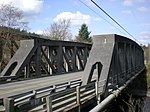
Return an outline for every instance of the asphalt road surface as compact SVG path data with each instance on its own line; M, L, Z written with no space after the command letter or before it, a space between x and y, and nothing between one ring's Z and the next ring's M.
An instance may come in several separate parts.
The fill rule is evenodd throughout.
M59 75L46 77L42 78L39 78L30 80L15 82L11 83L3 84L0 85L0 99L2 98L11 96L19 94L33 90L39 89L42 88L49 86L58 84L64 82L72 81L74 80L81 79L81 76L82 72L78 72L74 73L71 73Z

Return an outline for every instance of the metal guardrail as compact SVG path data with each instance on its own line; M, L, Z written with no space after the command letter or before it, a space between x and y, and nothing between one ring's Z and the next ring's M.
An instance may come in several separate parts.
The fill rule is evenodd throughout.
M138 72L142 69L143 69L143 66L137 66L133 68L129 68L128 70L124 71L121 72L121 73L113 75L110 77L109 78L109 79L111 83L111 85L115 84L113 85L117 84L121 84L125 83L125 81L129 80L134 74Z
M27 104L28 103L32 103L32 105L37 106L37 100L41 100L42 99L43 101L43 98L50 94L53 94L51 93L62 91L68 88L74 88L81 85L81 80L79 79L80 80L75 80L68 82L62 83L55 85L54 85L47 87L36 90L31 91L21 94L6 98L4 98L4 103L6 110L6 112L13 112L15 106ZM42 104L46 102L42 101L41 101Z
M80 80L75 80L68 82L61 83L56 85L54 85L36 90L31 91L21 94L7 98L4 100L6 111L11 112L13 112L14 108L14 107L24 105L28 103L32 104L32 108L42 105L40 106L44 107L48 107L43 109L49 112L55 111L58 110L69 109L73 108L74 107L79 107L80 109L80 105L81 105L85 102L95 97L98 100L100 94L102 94L103 90L101 90L105 84L105 80L98 82L94 81L91 83L87 85L81 86L81 80L79 79ZM141 68L139 67L135 69L138 71ZM121 76L125 73L123 72L119 75ZM132 75L130 72L130 77L132 77ZM71 107L71 108L68 108L68 106ZM113 76L112 78L114 78ZM70 106L71 105L73 106Z
M67 82L55 85L40 89L32 91L18 95L10 97L4 99L4 103L6 111L7 112L14 112L14 108L17 107L21 108L25 108L24 111L28 111L32 112L34 109L34 111L38 108L42 109L40 110L42 111L51 112L68 110L69 109L76 108L76 107L80 109L81 105L93 99L94 97L97 101L99 96L102 92L103 91L99 89L104 86L105 82L105 80L104 80L100 82L96 82L96 80L94 80L90 83L86 85L82 86L81 85L81 80L75 80L73 81ZM29 105L30 103L30 107L27 109L25 105Z
M83 86L78 86L75 88L68 89L65 91L57 92L46 97L47 111L47 112L51 112L66 111L76 107L78 107L80 111L80 106L85 103L89 101L91 99L96 98L96 87L95 80L94 82L87 84L89 85Z
M17 76L2 76L4 77L0 77L0 84L3 83L7 82L5 81L9 82L14 79L17 79Z
M96 98L97 102L99 99L99 95L103 93L103 87L107 85L105 85L106 80L104 80L96 82L95 80L88 84L83 86L81 86L81 81L80 79L78 80L73 80L68 82L64 82L59 84L50 86L43 88L31 91L25 93L10 97L4 99L5 109L6 107L6 112L13 112L15 106L16 107L20 107L29 103L30 104L32 105L31 109L36 108L39 106L41 106L44 111L50 112L58 110L62 110L65 109L65 110L77 107L80 108L80 104L81 106L83 103L88 101L93 98ZM120 76L118 77L122 77L122 75L126 76L128 74L124 74L129 71L131 70L127 70L127 71L120 73ZM142 70L141 69L141 67L135 67L136 71ZM126 81L130 79L132 76L131 72L130 71L130 75ZM112 89L111 92L117 87L112 83L111 86L114 86L115 88ZM112 78L113 79L115 78L115 74ZM120 87L118 84L117 88ZM70 107L72 108L67 108Z

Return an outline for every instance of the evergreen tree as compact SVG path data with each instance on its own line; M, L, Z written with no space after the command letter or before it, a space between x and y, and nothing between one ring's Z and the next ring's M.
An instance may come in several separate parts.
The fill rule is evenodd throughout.
M77 37L77 40L78 42L91 43L92 41L91 37L89 36L91 32L88 31L88 26L86 24L82 24L81 27L81 29L79 29L79 33Z

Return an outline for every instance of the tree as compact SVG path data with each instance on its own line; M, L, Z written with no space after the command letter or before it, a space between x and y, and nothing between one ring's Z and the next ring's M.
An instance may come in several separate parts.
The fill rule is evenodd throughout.
M24 15L23 17L23 12L17 8L13 6L10 4L2 5L4 4L0 5L0 29L1 27L0 32L0 38L1 46L0 51L3 51L1 52L0 53L1 53L0 60L0 71L2 70L4 66L2 65L6 65L8 61L5 61L12 57L14 53L13 48L13 44L15 41L14 37L18 36L18 29L19 31L23 30L21 31L26 31L28 27L26 26L28 26L28 22L27 21L23 21ZM8 49L8 51L5 50ZM7 54L9 55L6 55Z
M23 21L23 12L17 8L13 6L10 4L2 5L4 4L0 5L0 26L10 28L14 28L23 30L27 30L28 21L27 23L27 21Z
M144 58L146 63L149 63L150 59L149 61L149 45L148 47L144 45L142 47L144 51Z
M17 28L19 30L26 31L28 28L28 22L23 20L24 16L23 17L23 13L22 11L15 7L10 4L2 5L4 4L0 5L0 27L5 28L4 32L3 30L3 34L5 34L6 35L2 37L6 39L6 43L4 44L6 44L11 40L13 40L14 35L16 35ZM11 30L14 29L16 30Z
M89 36L91 32L88 31L88 26L86 24L82 24L81 27L81 29L79 29L79 33L77 37L76 38L76 39L78 42L91 43L92 41L91 37Z
M69 38L69 41L72 36L72 34L70 32L70 20L61 20L57 22L54 22L49 29L48 27L44 32L44 36L47 36L48 39L57 40L68 40Z

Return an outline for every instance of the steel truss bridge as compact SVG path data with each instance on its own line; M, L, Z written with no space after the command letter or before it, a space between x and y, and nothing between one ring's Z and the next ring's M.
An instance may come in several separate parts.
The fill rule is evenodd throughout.
M21 110L21 112L58 112L74 110L80 112L80 110L88 105L92 102L97 103L97 106L90 112L97 112L103 110L108 103L113 99L117 97L119 93L143 71L145 70L144 61L143 51L141 47L135 42L128 38L120 36L121 35L112 34L110 35L97 35L93 37L93 45L89 44L61 41L48 40L39 38L37 38L26 40L22 40L19 48L9 62L0 75L0 95L1 107L4 111L9 112L13 112L17 109Z

